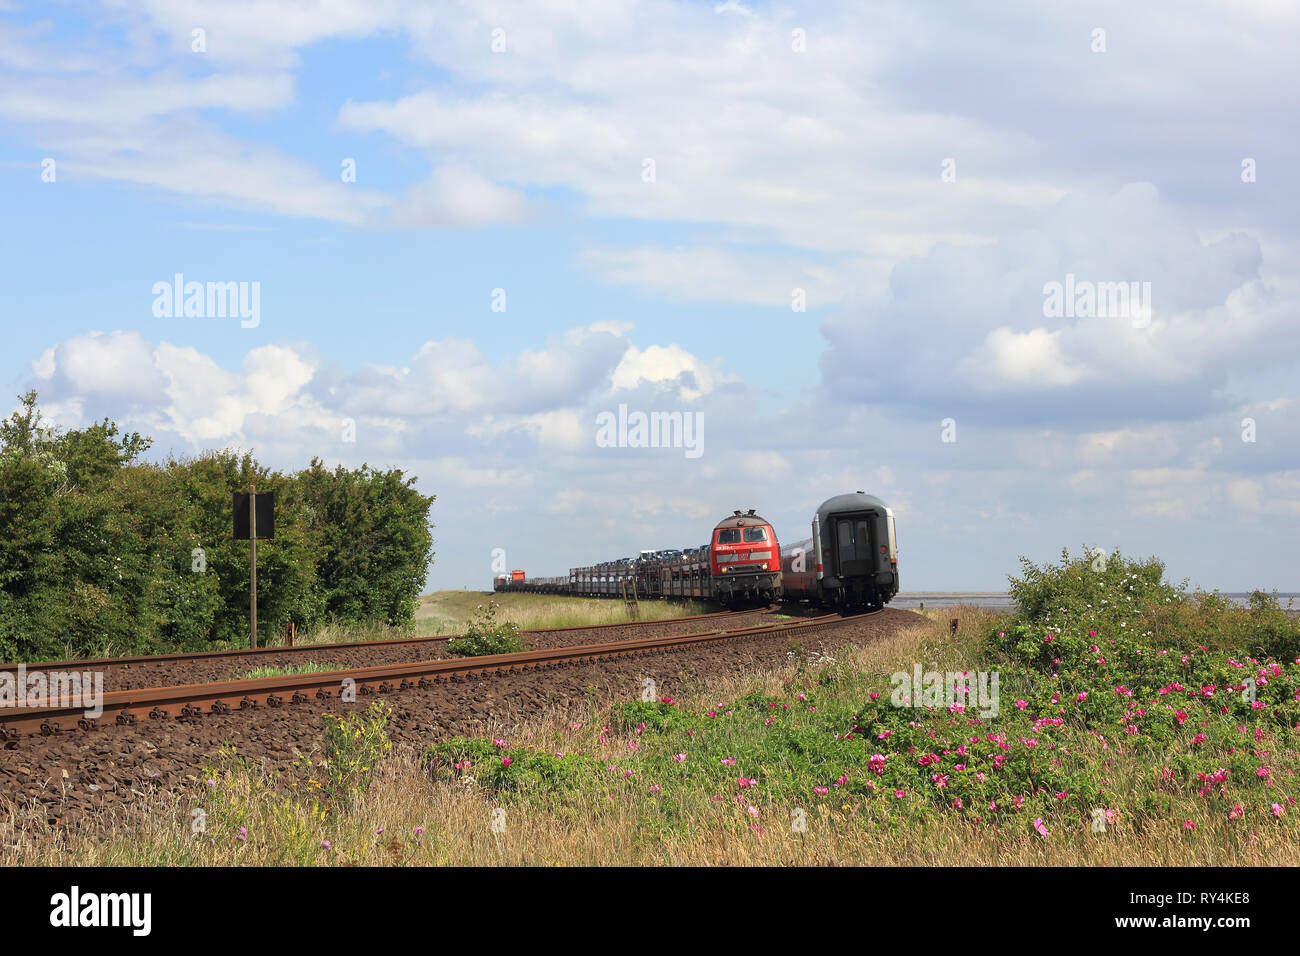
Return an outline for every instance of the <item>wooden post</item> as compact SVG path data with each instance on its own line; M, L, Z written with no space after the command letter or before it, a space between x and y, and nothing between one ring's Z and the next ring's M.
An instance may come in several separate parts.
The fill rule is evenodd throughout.
M286 626L286 632L287 646L291 648L294 646L295 631L296 631L295 623L291 619Z
M250 485L249 511L250 523L250 647L255 649L257 645L257 595L256 572L256 547L257 535L256 512L256 494L255 485Z

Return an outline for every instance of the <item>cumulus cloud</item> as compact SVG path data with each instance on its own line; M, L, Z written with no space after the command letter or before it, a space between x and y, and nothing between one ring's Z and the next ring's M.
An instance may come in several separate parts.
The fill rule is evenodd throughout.
M977 248L937 247L925 256L897 264L886 294L849 304L822 325L829 346L821 363L826 386L837 398L906 407L912 414L960 409L976 421L1079 422L1188 420L1230 407L1234 400L1224 390L1233 371L1294 360L1300 353L1300 332L1290 320L1298 302L1263 281L1259 241L1240 232L1207 243L1149 184L1134 184L1105 195L1079 193L1059 203L1038 226L1003 236L996 244ZM1048 315L1050 283L1079 285L1124 283L1140 296L1149 287L1150 320L1133 308L1123 314Z

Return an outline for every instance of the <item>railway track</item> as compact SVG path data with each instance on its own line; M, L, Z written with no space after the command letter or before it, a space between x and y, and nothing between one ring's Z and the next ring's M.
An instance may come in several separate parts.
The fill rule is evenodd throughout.
M0 664L0 674L15 673L21 665L27 672L64 670L73 671L100 668L164 664L194 661L252 658L267 655L294 655L335 650L345 651L373 647L398 647L445 643L461 634L361 641L250 648L240 648L195 652L78 659L44 662ZM640 628L655 625L677 624L750 613L750 611L723 611L673 618L620 622L601 625L577 625L564 627L521 630L521 634L559 634L613 628Z
M615 658L678 652L713 642L741 640L845 626L870 615L841 616L830 613L816 617L704 632L649 637L467 658L448 658L248 679L106 692L100 700L102 713L87 717L82 701L65 698L41 707L0 707L0 736L9 748L18 746L25 737L101 731L116 725L131 725L151 721L195 722L249 710L292 710L295 705L341 698L346 690L355 690L355 700L431 687L435 684L468 679L476 675L515 673L611 660Z

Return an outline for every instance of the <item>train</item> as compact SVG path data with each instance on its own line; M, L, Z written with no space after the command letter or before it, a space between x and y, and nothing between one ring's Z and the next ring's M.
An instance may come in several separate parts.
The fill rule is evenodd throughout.
M859 491L828 498L812 515L811 536L782 549L773 526L753 509L734 511L715 525L708 544L682 549L641 551L638 555L571 569L567 576L529 578L521 569L495 578L493 590L620 598L628 601L663 598L710 599L729 607L772 602L805 602L843 610L881 608L899 592L897 536L893 511L878 498Z

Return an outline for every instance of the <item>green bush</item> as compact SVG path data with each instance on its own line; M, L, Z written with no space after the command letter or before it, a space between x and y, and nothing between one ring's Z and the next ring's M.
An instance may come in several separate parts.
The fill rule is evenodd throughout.
M449 640L448 647L451 653L462 656L478 656L521 652L528 649L526 643L520 634L518 625L508 620L497 621L498 604L491 600L486 607L480 606L468 626L463 636Z

